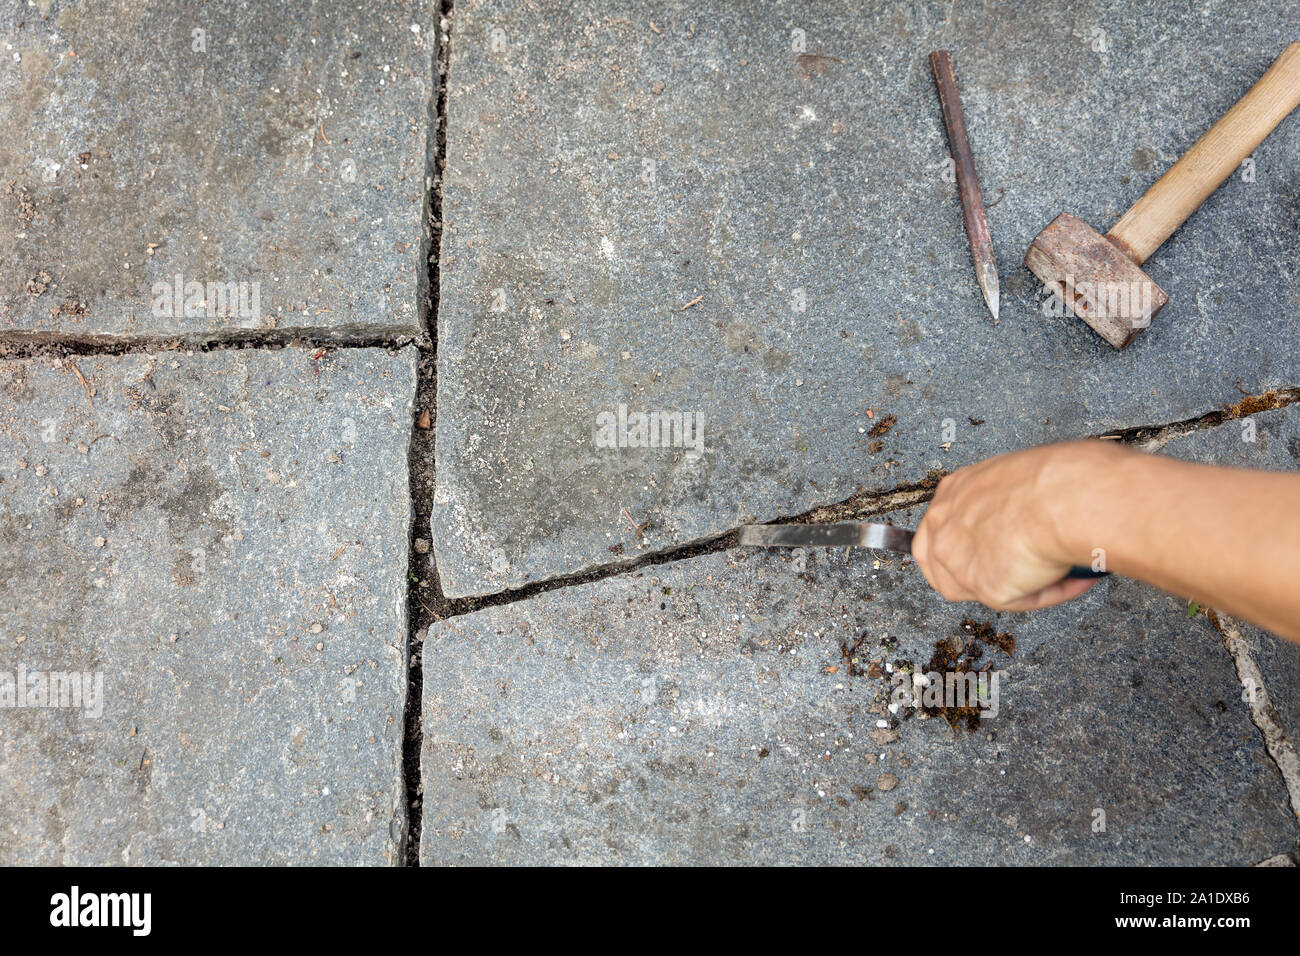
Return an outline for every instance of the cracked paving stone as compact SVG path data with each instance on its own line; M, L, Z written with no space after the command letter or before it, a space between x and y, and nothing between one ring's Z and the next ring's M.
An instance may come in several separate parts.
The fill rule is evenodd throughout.
M537 0L465 0L454 7L440 288L437 463L439 487L432 523L438 570L449 597L495 592L701 540L750 520L797 513L868 490L906 484L1011 448L1140 424L1185 420L1249 390L1292 384L1300 353L1293 322L1300 303L1291 157L1300 152L1300 116L1289 117L1255 152L1252 182L1235 175L1147 264L1172 301L1126 351L1115 352L1078 319L1043 316L1038 284L1020 262L1033 236L1064 208L1104 230L1257 79L1293 36L1269 2L1251 0L1228 23L1167 0L1137 8L1121 3L885 3L847 15L824 4L797 3L761 10L738 0L666 9L651 18L632 0L566 3L564 16ZM937 46L952 49L1002 277L1002 322L992 324L975 281L955 187L943 178L948 145L926 55ZM598 417L628 412L702 415L702 456L684 447L597 447ZM889 414L896 422L886 434L869 434Z
M410 505L406 467L415 375L415 349L315 352L292 349L141 354L0 362L0 780L0 862L7 864L394 864L405 820L401 756L406 674L406 581ZM20 674L91 673L81 707L41 707L17 694Z
M978 605L949 605L929 589L911 563L860 552L783 553L736 550L687 559L545 594L435 624L426 636L424 682L422 859L425 864L658 863L1251 864L1292 848L1300 834L1282 779L1262 748L1217 633L1185 618L1183 602L1127 579L1107 579L1074 604L1037 613L996 616ZM985 644L977 665L999 670L996 717L986 713L976 731L887 709L889 669L931 663L936 640L969 638L967 617L1017 638L1013 658ZM853 672L843 652L862 636Z
M268 331L326 337L418 334L427 279L424 249L427 149L436 39L430 5L409 0L362 4L246 4L234 0L77 3L40 0L0 19L0 336L37 341L62 337L109 342L151 337L209 340Z

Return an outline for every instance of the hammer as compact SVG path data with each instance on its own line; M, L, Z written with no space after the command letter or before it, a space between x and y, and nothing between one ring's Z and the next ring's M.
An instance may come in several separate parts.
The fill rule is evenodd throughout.
M1063 212L1036 236L1025 255L1024 264L1073 311L1115 348L1124 348L1169 298L1140 267L1300 102L1300 41L1290 43L1261 79L1186 152L1103 236L1075 216Z

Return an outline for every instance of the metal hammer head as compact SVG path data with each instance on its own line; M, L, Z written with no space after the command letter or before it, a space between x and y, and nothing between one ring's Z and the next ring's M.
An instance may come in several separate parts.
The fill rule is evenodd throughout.
M1024 263L1045 285L1060 297L1067 310L1080 317L1115 348L1123 348L1143 328L1150 324L1151 317L1168 301L1168 297L1120 247L1075 216L1063 212L1037 235L1026 254Z

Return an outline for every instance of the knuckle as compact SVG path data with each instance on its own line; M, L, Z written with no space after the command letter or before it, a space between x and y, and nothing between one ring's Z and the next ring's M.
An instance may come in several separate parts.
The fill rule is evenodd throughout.
M1004 585L998 585L991 588L987 596L986 605L996 608L1003 608L1016 602L1023 596L1017 589Z
M929 539L929 549L932 556L937 560L946 563L946 559L951 559L956 549L958 536L950 525L943 525Z
M953 585L946 581L942 581L935 585L935 588L944 599L951 602L956 600L956 591Z
M946 506L940 505L936 506L932 505L923 519L922 526L926 528L932 534L949 523L950 511Z

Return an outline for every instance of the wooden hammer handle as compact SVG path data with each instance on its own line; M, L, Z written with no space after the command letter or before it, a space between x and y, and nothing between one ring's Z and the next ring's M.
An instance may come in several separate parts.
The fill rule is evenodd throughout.
M1290 43L1261 79L1186 152L1116 223L1106 237L1140 266L1233 172L1300 102L1300 41Z

